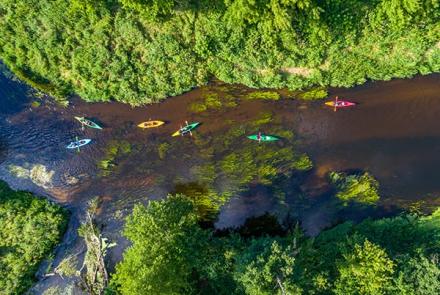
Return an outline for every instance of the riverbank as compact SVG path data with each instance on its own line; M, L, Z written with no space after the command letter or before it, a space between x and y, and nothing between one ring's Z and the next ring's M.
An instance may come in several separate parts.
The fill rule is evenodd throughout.
M49 266L52 262L50 258L56 245L59 243L66 229L68 216L67 212L57 205L42 198L37 197L28 192L11 190L5 182L0 181L0 247L1 251L0 260L0 288L3 294L24 294L35 282L35 273L44 260Z
M3 1L0 5L3 15L0 21L0 33L3 37L0 46L0 57L18 77L32 86L61 99L71 95L77 95L90 102L117 100L131 105L141 105L159 101L189 91L195 87L205 85L214 78L232 84L240 83L252 88L303 89L316 85L347 87L364 83L369 80L387 80L431 73L440 71L440 13L436 2L398 2L391 4L387 1L305 1L300 5L290 2L276 1L276 5L268 5L274 1L264 0L253 6L244 1L163 1L144 4L128 0L78 3L78 1L21 1Z

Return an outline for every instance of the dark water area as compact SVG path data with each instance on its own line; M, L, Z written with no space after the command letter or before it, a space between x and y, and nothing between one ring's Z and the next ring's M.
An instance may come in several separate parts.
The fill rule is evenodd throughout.
M66 109L47 99L42 99L28 88L11 77L0 74L0 178L8 182L13 188L28 190L50 198L64 204L75 212L82 212L91 198L100 197L100 220L104 235L118 241L120 248L126 245L119 232L126 216L135 203L162 198L183 184L198 184L191 186L214 195L221 195L220 210L215 226L220 229L242 225L247 218L272 212L282 220L289 218L299 221L307 233L312 235L339 222L394 214L418 201L424 209L439 205L440 195L440 108L440 75L436 74L412 79L370 83L349 89L330 89L330 97L337 96L359 103L356 107L335 112L320 101L307 102L293 99L286 93L280 101L237 99L255 91L241 86L214 83L158 104L141 107L132 107L114 102L89 104L74 98ZM327 179L328 171L369 171L379 180L382 199L376 206L366 207L353 206L341 207L330 194ZM203 122L192 137L170 137L185 120ZM284 137L280 142L263 144L248 140L245 135L254 134L260 131ZM307 172L296 171L291 164L304 153L309 154L315 168ZM72 116L86 116L103 125L103 130L83 129ZM64 147L76 137L92 139L92 143L82 148L79 153ZM144 130L136 125L151 118L168 122L162 127ZM224 104L201 112L196 106L212 98L219 99ZM110 259L114 262L120 260L121 250L112 250ZM268 173L269 177L261 177L259 173ZM69 240L74 241L72 228Z

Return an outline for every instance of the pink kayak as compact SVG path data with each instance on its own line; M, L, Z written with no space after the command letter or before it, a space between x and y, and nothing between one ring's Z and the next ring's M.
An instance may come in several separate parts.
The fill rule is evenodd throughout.
M339 101L337 96L336 99L333 101L331 101L325 102L325 105L336 108L341 108L355 106L356 104L356 103L348 101L340 100Z

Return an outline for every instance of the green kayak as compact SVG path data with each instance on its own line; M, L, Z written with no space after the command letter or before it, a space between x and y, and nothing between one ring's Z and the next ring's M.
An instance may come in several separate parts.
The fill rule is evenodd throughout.
M100 129L102 129L103 128L96 123L90 120L83 117L76 117L75 115L75 119L79 121L81 124L91 128Z
M185 135L185 134L189 133L196 128L201 124L200 122L196 122L189 124L186 122L187 125L183 127L182 127L174 133L172 135L173 137L181 135Z
M267 142L280 140L280 138L275 136L269 135L267 135L259 133L260 134L256 134L247 136L249 139L259 141L259 142L262 141Z

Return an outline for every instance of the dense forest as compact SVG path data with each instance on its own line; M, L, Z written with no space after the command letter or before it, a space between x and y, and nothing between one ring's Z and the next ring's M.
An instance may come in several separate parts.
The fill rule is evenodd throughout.
M27 192L11 190L4 181L0 181L0 290L0 294L23 294L32 284L35 280L35 273L39 265L51 252L58 243L67 225L66 211L59 206L52 203L45 199L38 198Z
M266 216L265 226L254 219L253 226L243 230L219 233L200 225L196 206L185 197L171 196L166 200L150 202L148 206L138 205L126 223L124 234L133 244L126 251L122 262L117 265L109 293L124 294L258 294L417 294L440 294L440 270L439 266L440 236L440 209L428 217L409 214L377 220L366 220L359 224L347 222L322 232L315 238L305 237L298 226L292 225L286 229L276 224L276 220Z
M388 80L394 77L408 77L418 73L425 74L440 71L440 11L439 0L249 0L8 0L1 0L0 5L0 58L21 79L41 90L60 98L76 93L88 101L108 101L112 99L134 105L155 102L168 96L179 94L214 78L230 83L239 83L258 88L266 87L300 89L314 85L349 86L365 82L367 79Z

